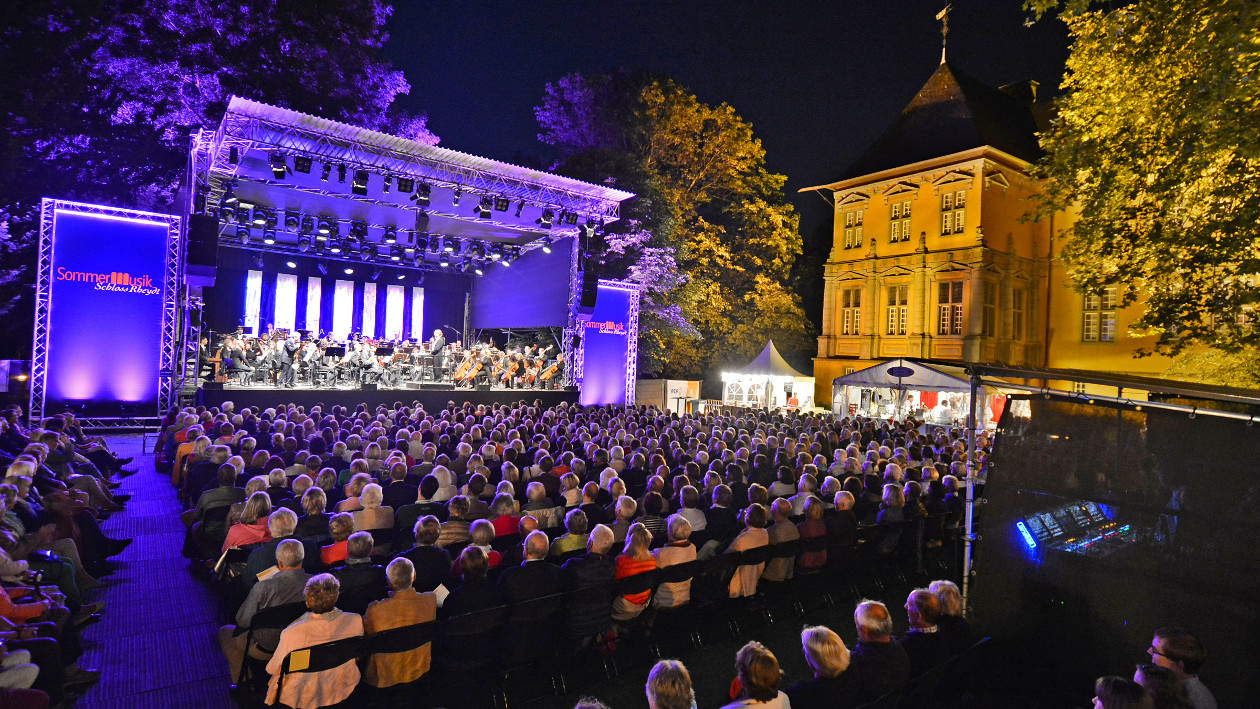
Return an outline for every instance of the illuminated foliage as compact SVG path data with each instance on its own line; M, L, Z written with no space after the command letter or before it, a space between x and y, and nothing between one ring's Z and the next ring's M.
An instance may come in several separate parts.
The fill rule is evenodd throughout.
M766 171L764 149L751 128L729 105L708 106L671 80L646 74L571 75L549 85L535 113L542 129L539 139L561 150L560 172L634 191L639 196L625 206L628 219L611 225L607 244L598 244L593 257L604 277L629 277L651 286L645 303L640 354L641 373L700 379L728 363L739 363L757 354L771 336L785 352L808 352L812 327L804 315L798 297L785 287L792 266L802 249L797 216L783 197L784 176ZM626 231L640 235L628 249L615 234Z
M435 143L423 116L404 115L391 107L396 97L411 90L403 75L379 57L391 8L380 0L340 0L336 3L277 0L235 0L227 4L205 0L23 0L0 4L0 95L0 207L18 249L0 252L3 265L33 262L39 198L49 196L163 211L176 209L192 130L217 125L232 94ZM0 299L8 303L30 292L28 288L6 288L6 278L0 278ZM15 318L5 321L22 330L21 337L29 337L29 319ZM29 283L33 268L22 277Z
M1041 140L1049 156L1038 168L1049 183L1040 215L1074 206L1080 216L1067 235L1063 255L1075 286L1083 291L1095 291L1104 285L1119 284L1124 303L1144 300L1147 307L1135 326L1139 333L1158 335L1156 350L1174 355L1205 344L1229 352L1255 352L1260 339L1252 310L1260 299L1260 63L1260 7L1244 0L1143 0L1118 6L1080 1L1031 0L1026 6L1038 14L1057 10L1074 40L1055 121Z

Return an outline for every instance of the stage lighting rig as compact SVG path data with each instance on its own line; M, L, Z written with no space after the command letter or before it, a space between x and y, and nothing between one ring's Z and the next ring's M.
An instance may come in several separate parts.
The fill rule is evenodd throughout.
M250 228L247 226L237 226L236 235L243 245L248 245L250 238Z
M388 244L395 244L397 241L397 227L391 226L384 227L383 243Z
M480 218L490 218L492 215L492 211L494 204L494 199L488 196L482 196L478 204L474 209L474 213Z
M393 177L390 174L383 175L383 180L382 193L389 193L391 189Z
M397 280L403 280L406 278L406 274L400 273L397 276Z
M390 260L395 262L399 262L402 258L403 252L402 247L395 246L390 249Z
M491 248L490 253L490 259L493 261L500 261L503 256L503 252L501 247L496 245Z
M276 230L269 228L264 231L263 243L269 245L274 245L276 242Z
M235 205L239 200L235 194L236 182L229 182L225 185L223 197L221 199L221 204L228 205Z
M298 228L300 223L300 219L298 214L294 212L286 212L284 222L286 230L294 230Z
M297 265L294 261L286 261L286 266L291 269L295 269Z
M270 163L274 178L280 180L285 178L289 171L286 160L285 154L281 152L272 152L270 155Z
M479 276L484 275L484 267L482 262L478 261L473 263L473 270L475 274Z
M299 251L304 253L309 251L312 244L312 240L310 236L304 235L298 238L298 247Z
M249 224L251 220L249 210L242 208L236 212L235 217L237 224Z
M453 194L452 203L453 206L458 206L462 195L462 190L460 187L456 187Z
M367 191L369 179L369 172L365 170L356 170L354 176L351 188L351 192L356 195L367 196Z
M444 268L449 267L450 263L450 258L447 253L443 253L439 259L439 265Z
M431 199L431 193L432 187L428 184L424 182L420 182L417 187L416 191L410 195L410 200L415 201L418 206L429 206Z
M375 245L369 243L361 244L359 255L362 260L366 262L375 260L377 254Z
M430 252L434 254L438 253L441 249L441 244L442 238L435 236L429 238L429 248Z
M329 180L331 172L333 166L332 163L326 162L322 165L320 180L326 182Z
M362 222L352 222L350 226L349 233L350 237L356 240L364 240L366 237L368 232L367 225Z
M308 174L312 171L313 159L309 157L305 157L295 156L294 161L294 172Z
M397 181L398 192L408 194L413 192L415 188L415 181L413 178L399 177Z
M421 234L416 237L414 243L417 251L422 252L429 247L429 238L425 235Z
M254 258L254 264L258 270L264 270L265 266L263 257L261 253L257 253Z
M505 196L499 196L494 199L494 207L495 211L504 212L508 211L510 204L510 199Z
M370 280L375 281L379 279L382 274L381 270L378 268L373 269L370 275Z
M256 208L252 210L252 224L259 226L263 226L267 224L267 216L264 210L260 208Z
M520 218L522 214L523 210L525 206L525 201L520 201L517 205L515 212L515 217Z
M565 223L569 225L577 225L579 216L576 212L569 211L566 215L565 219Z
M555 218L555 212L551 209L543 209L542 215L535 222L544 229L551 229Z
M547 237L542 240L541 247L543 253L548 254L552 253L552 242L551 237Z
M448 254L455 252L455 240L449 237L445 237L443 240L442 247L443 252Z
M348 168L345 164L337 164L338 178L338 183L344 183L345 181Z
M330 240L328 243L328 251L333 254L340 254L343 252L343 248L342 243L338 240Z
M348 267L342 270L345 275L353 275L355 269Z
M318 228L317 230L320 235L326 237L331 234L335 234L336 229L334 223L328 217L320 217L318 221Z

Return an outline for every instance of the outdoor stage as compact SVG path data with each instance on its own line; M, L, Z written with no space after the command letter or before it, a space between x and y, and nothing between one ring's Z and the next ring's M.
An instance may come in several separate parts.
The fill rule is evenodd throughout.
M393 406L397 401L409 406L418 401L426 411L433 411L444 407L453 400L457 405L467 402L477 405L486 404L508 404L523 401L531 403L538 401L546 408L561 403L577 403L579 391L574 387L560 390L495 388L486 390L456 388L448 384L426 384L419 388L399 388L379 389L299 387L290 389L275 387L235 387L208 389L203 386L197 390L197 404L207 406L219 406L226 401L232 401L238 410L245 406L257 406L261 409L291 404L308 408L319 403L325 407L341 405L352 409L359 404L366 404L373 409L379 405Z

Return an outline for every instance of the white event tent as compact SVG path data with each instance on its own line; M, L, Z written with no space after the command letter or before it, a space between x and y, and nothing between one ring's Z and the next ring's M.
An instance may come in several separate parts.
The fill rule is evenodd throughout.
M772 340L768 340L764 349L755 359L739 370L722 372L722 380L724 384L723 404L771 409L789 405L789 398L794 394L799 408L813 408L814 377L803 374L794 369L779 353Z

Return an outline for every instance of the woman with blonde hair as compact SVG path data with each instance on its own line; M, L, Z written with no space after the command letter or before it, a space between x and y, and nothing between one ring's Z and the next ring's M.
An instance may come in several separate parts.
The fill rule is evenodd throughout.
M824 626L813 626L804 628L801 634L802 646L806 661L813 673L813 678L797 682L787 689L785 693L793 705L800 707L816 707L820 709L846 709L856 704L857 687L853 674L846 671L850 664L850 653L844 642L835 632Z
M643 524L635 523L630 528L627 534L623 553L617 556L614 563L614 581L620 581L625 578L654 570L657 566L656 558L650 552L651 534ZM618 596L613 600L612 620L617 621L627 621L636 617L642 612L650 598L651 592L645 591L640 593Z
M222 547L221 552L233 547L269 541L271 537L267 523L271 512L271 501L266 492L261 490L251 494L247 499L241 513L240 521L230 527Z

